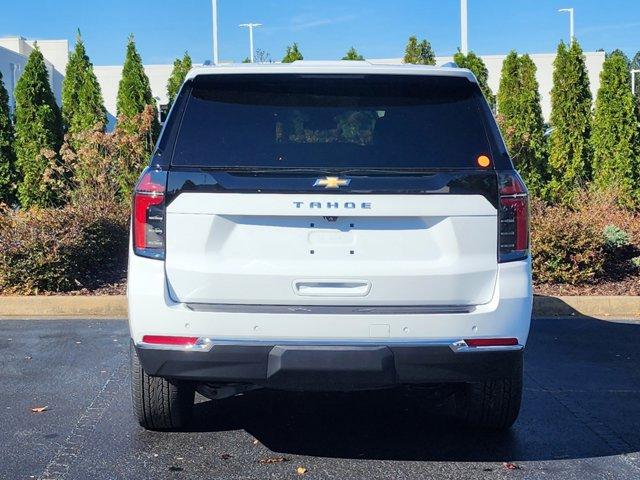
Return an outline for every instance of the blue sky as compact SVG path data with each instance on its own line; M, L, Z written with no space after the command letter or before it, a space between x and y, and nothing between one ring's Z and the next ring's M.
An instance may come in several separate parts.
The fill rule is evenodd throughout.
M241 61L248 53L248 32L236 25L246 22L259 22L265 25L256 30L255 46L269 52L274 59L280 60L287 44L297 41L306 59L338 59L353 45L367 58L401 57L408 35L415 34L430 40L437 54L453 54L459 45L459 0L219 0L220 59ZM21 35L28 38L67 38L73 42L76 28L80 27L92 61L98 65L122 63L127 36L133 32L144 63L168 63L188 49L196 63L211 58L210 47L211 16L210 0L22 0L4 3L0 20L0 36ZM512 49L522 52L536 53L553 51L559 40L568 38L568 15L556 13L558 8L574 7L576 12L576 35L585 50L620 48L630 55L640 50L640 0L469 0L469 40L471 49L482 54L504 53Z

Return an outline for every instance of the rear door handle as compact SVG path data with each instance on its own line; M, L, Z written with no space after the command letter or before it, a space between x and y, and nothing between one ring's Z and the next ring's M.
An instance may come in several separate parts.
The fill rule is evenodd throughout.
M348 297L362 297L368 295L371 289L371 282L367 281L363 281L319 280L307 280L303 281L294 281L293 286L294 292L300 296L321 296L333 297L337 296Z

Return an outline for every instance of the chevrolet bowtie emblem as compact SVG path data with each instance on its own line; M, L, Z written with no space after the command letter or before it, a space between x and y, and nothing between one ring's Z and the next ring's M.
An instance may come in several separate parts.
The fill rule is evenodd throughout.
M336 189L342 186L347 186L351 183L351 179L344 179L337 177L327 177L323 179L317 179L313 186L316 187L321 186L319 187L324 187L328 189Z

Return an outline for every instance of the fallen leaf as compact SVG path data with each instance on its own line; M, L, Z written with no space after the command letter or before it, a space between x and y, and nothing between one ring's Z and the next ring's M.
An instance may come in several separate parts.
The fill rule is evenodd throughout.
M272 464L285 462L289 461L289 459L285 457L272 457L268 458L259 460L259 463L264 464Z
M297 475L305 475L303 474L307 473L307 469L304 467L297 467L296 471Z
M232 458L232 455L227 453L224 453L220 455L220 458L224 460L226 460Z
M522 468L517 465L513 463L509 462L503 462L503 467L509 470L519 470Z
M49 407L47 406L43 406L41 407L37 407L31 408L31 411L34 413L41 413L47 411L48 411Z

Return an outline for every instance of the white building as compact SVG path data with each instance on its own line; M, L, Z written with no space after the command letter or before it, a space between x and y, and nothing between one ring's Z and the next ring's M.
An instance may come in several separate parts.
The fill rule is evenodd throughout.
M6 37L0 39L0 68L5 86L9 92L10 102L10 108L13 109L13 92L18 79L23 71L29 55L33 49L36 41L32 40L27 40L22 37ZM45 59L53 92L59 104L60 103L63 78L68 60L69 45L67 40L38 40L37 44Z
M3 75L5 86L10 94L12 108L13 106L13 91L35 42L21 37L0 38L0 70ZM69 45L67 40L38 40L37 44L45 57L54 93L59 102L61 97L62 82L68 58ZM110 126L115 125L117 92L123 66L117 66L95 66L94 70L101 87ZM540 86L541 104L544 118L547 122L551 113L550 93L552 86L553 63L556 53L530 55L537 67L537 78ZM146 65L145 71L150 81L152 92L158 104L162 105L168 102L166 88L167 82L173 67L168 65ZM600 76L605 58L605 52L586 52L585 56L592 93L594 100L600 84ZM495 94L498 89L502 65L506 55L481 55L487 67L489 74L489 84ZM402 62L402 58L370 59L371 63L383 63L398 64ZM437 57L437 65L452 61L452 56Z
M94 66L94 70L102 91L105 107L107 111L109 128L115 126L116 114L117 94L120 80L122 75L122 66ZM168 64L166 65L145 65L145 72L149 79L151 89L154 97L160 106L168 103L167 88L167 83L173 69L173 65Z

